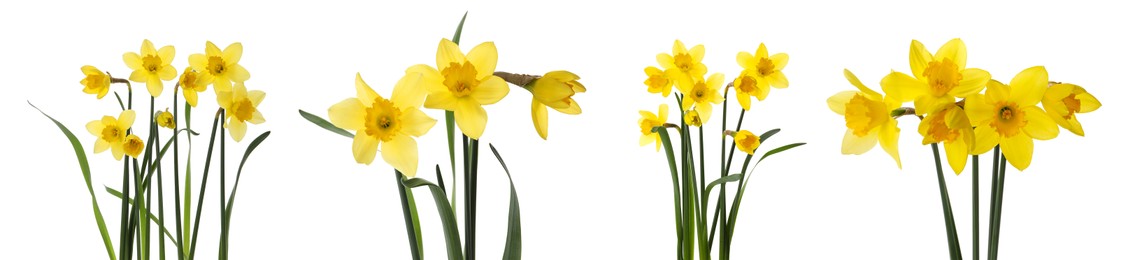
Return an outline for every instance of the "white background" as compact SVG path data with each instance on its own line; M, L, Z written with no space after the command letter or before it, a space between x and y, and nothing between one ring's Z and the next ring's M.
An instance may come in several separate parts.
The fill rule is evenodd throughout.
M87 121L119 113L112 97L99 100L82 92L80 66L90 64L124 78L129 74L120 54L138 50L143 39L176 47L175 67L181 71L191 53L202 53L206 39L220 46L242 41L245 51L241 62L252 74L246 86L269 93L260 107L267 123L251 126L243 143L229 142L229 160L236 163L246 144L264 130L274 132L248 162L232 224L231 256L240 259L410 259L391 167L378 160L369 167L353 163L349 140L313 126L297 115L300 108L325 117L328 106L354 95L353 75L359 71L379 93L387 95L406 67L420 63L434 65L437 41L450 36L463 12L470 11L462 39L464 52L482 41L495 41L499 54L498 70L536 74L563 68L579 74L590 92L575 96L585 111L579 117L550 112L550 139L542 142L530 124L528 92L514 86L502 102L486 107L490 117L483 141L497 145L512 169L521 200L525 259L672 259L675 245L669 177L663 154L638 145L637 111L673 101L645 92L643 67L656 65L655 54L669 51L674 39L706 46L705 64L729 80L740 72L734 56L765 41L771 53L787 52L792 59L784 71L792 83L788 90L775 89L765 102L754 102L744 125L755 132L783 128L765 147L804 141L810 144L766 161L752 176L733 244L734 259L947 259L944 228L930 148L920 145L916 119L901 118L903 171L878 148L860 157L839 154L844 121L825 106L826 97L851 88L840 72L848 67L873 89L890 69L907 72L909 41L919 39L932 51L953 37L967 42L969 67L985 68L1004 83L1023 68L1045 64L1052 80L1079 83L1104 102L1104 108L1080 117L1088 137L1077 137L1064 130L1056 140L1035 143L1034 163L1024 172L1008 169L1000 255L1008 259L1125 259L1128 234L1123 148L1125 46L1123 8L1076 1L1050 3L959 1L899 2L664 2L558 1L554 3L346 3L217 2L137 3L20 1L4 3L0 11L0 68L4 116L0 208L0 259L103 259L105 255L90 210L89 198L68 143L56 127L26 104L29 100L67 124L89 150L95 140L82 127ZM499 259L504 241L509 184L491 155L482 153L479 183L479 258ZM120 186L119 164L107 153L90 155L93 181L111 232L116 237L118 204L100 185ZM971 168L960 176L945 172L965 257L971 259ZM418 190L426 253L431 260L445 258L440 224L429 195ZM428 169L439 163L449 173L442 122L420 141L421 177L435 181ZM199 253L204 259L214 255L218 232L215 178L209 184ZM216 104L210 87L196 110L195 127L206 135ZM195 181L200 181L206 138L196 138ZM988 176L982 177L982 236L986 241ZM709 135L707 162L718 161L716 135ZM171 86L158 102L158 109L170 106ZM706 130L719 132L719 120L712 120ZM706 168L715 179L718 166L711 162ZM733 126L738 104L729 104ZM149 109L139 101L139 119ZM441 111L427 110L432 117L441 118Z

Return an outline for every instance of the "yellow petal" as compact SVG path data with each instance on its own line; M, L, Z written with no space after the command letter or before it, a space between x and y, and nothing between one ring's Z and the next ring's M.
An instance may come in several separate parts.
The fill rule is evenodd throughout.
M102 122L101 120L92 120L86 124L86 128L90 134L100 138L100 137L105 126Z
M1086 92L1079 94L1075 95L1075 98L1079 99L1081 106L1077 113L1086 113L1094 111L1101 107L1101 103L1091 93Z
M970 69L966 69L962 71L962 78L959 83L959 85L951 90L950 94L956 97L965 97L969 95L981 92L985 88L988 81L990 80L991 76L987 71L979 69L972 68Z
M944 145L945 152L950 166L957 175L959 175L965 167L968 155L968 146L966 143L957 140L952 142L945 142Z
M110 148L110 143L100 138L95 141L95 144L93 148L93 152L96 153L100 153Z
M155 97L159 97L163 90L163 83L160 78L150 75L147 80L146 86L151 96Z
M167 65L162 67L158 74L161 80L171 80L175 79L177 75L177 71L174 67L170 65Z
M754 57L758 60L760 58L767 58L769 57L768 52L764 43L760 43L757 49Z
M658 134L651 134L649 135L641 135L639 141L640 146L645 146L656 142L656 140L653 136ZM655 146L660 147L660 142Z
M235 118L231 118L225 126L229 131L233 139L237 142L241 141L245 135L246 131L246 124L242 121L238 120Z
M440 41L436 57L436 63L439 71L442 71L449 67L451 63L456 63L461 64L467 60L459 48L457 44L445 38Z
M749 110L750 108L750 103L751 98L749 94L745 93L736 93L736 96L739 103L743 110ZM828 102L830 102L829 99Z
M221 56L223 51L219 49L215 44L210 41L206 41L205 48L205 54L208 56Z
M423 78L422 74L416 73L408 73L401 77L394 87L392 92L391 99L392 103L399 107L409 107L416 108L422 105L427 92L423 85Z
M124 54L123 55L123 60L126 64L129 69L133 70L138 70L142 69L142 63L141 58L137 53L129 52Z
M699 103L695 106L694 110L696 110L700 117L702 125L703 124L707 123L711 116L712 108L712 104L708 103Z
M442 83L444 79L436 69L428 65L422 64L418 64L410 67L405 71L405 74L410 74L417 73L422 75L422 83L421 87L425 89L428 92L432 93L440 91L448 91L445 85Z
M119 115L117 122L118 123L120 127L126 128L130 128L133 124L135 120L135 114L134 110L123 110Z
M978 155L986 153L1000 143L1000 136L996 129L989 125L985 125L974 128L975 142L971 154Z
M240 61L243 51L243 47L241 43L236 42L227 46L223 51L222 57L225 62L229 64L236 64Z
M882 95L877 92L869 88L862 83L852 72L847 69L843 70L844 75L850 83L862 92L873 97L879 97Z
M509 86L504 80L496 76L489 76L485 81L480 82L478 86L471 91L470 96L479 104L486 105L495 103L499 101L509 93Z
M206 71L207 59L206 55L200 54L191 54L188 59L189 59L189 63L191 68L197 72L201 72Z
M415 107L409 107L402 111L403 118L402 120L403 128L400 128L402 132L412 136L421 136L427 133L436 123L438 121L430 117Z
M668 105L666 104L660 104L658 112L658 121L663 123L667 122L668 118Z
M878 137L883 150L888 154L896 161L898 168L902 167L901 161L899 156L898 145L900 129L897 126L897 120L889 120L884 124L883 124L879 130Z
M134 70L130 75L129 80L135 82L147 82L149 78L149 74L146 71L142 70Z
M917 78L923 78L923 72L927 67L928 63L932 61L933 57L931 53L927 50L923 44L916 40L912 40L910 47L910 52L909 56L910 66L914 76Z
M229 71L226 76L232 81L237 82L241 82L249 80L250 76L249 72L242 66L238 64L232 64Z
M1025 115L1027 122L1023 129L1026 134L1033 138L1041 140L1047 140L1055 138L1059 134L1059 130L1058 126L1042 109L1035 106L1030 106L1022 108L1022 110Z
M755 60L753 55L747 52L742 51L737 54L737 63L744 69L756 69L757 61Z
M789 60L789 55L785 53L778 53L770 56L770 60L771 60L778 74L788 64Z
M656 56L656 59L660 66L661 66L665 69L669 69L677 67L674 63L674 58L670 55L665 53L661 53Z
M120 161L122 158L124 154L124 148L122 143L120 142L116 142L118 143L111 143L110 145L111 149L110 149L112 154L116 160Z
M380 143L380 139L368 135L363 131L358 131L355 136L353 141L352 148L354 158L357 163L365 164L367 165L372 163Z
M487 116L486 112L481 105L470 99L459 99L454 112L456 123L463 133L469 137L475 139L479 139L483 133L487 122Z
M230 109L231 107L233 93L229 90L230 91L219 91L216 93L217 101L218 105L222 108L226 109Z
M987 82L987 88L984 101L989 104L996 104L999 102L1007 101L1011 94L1011 87L993 79Z
M942 109L947 105L951 104L955 102L954 98L950 95L946 95L939 97L934 96L930 95L922 95L917 98L914 102L914 106L918 114L925 113L931 113L936 112L937 109Z
M197 92L193 91L182 91L184 97L186 102L192 107L196 107L197 105L198 100L198 96Z
M424 102L423 106L427 108L437 109L441 109L449 111L455 111L458 99L453 96L449 91L441 91L439 92L431 92L426 98Z
M173 60L175 56L175 51L174 47L170 45L167 45L160 48L157 52L157 56L161 59L162 65L168 66ZM175 69L174 72L175 75Z
M1033 141L1030 136L1023 134L1018 134L1013 136L1002 138L1000 144L1001 149L1006 159L1012 166L1021 171L1027 168L1031 162L1033 151Z
M698 44L700 45L696 45L690 49L689 48L689 53L695 63L699 63L702 61L705 54L705 50L703 46L703 45Z
M985 96L981 94L973 94L975 95L968 96L965 102L965 111L970 121L973 126L982 126L988 124L989 121L993 119L995 115L994 108L991 104L986 103Z
M781 88L786 88L789 86L789 82L785 75L782 71L777 71L766 78L770 83L772 87Z
M357 93L357 97L360 101L365 107L371 107L373 102L381 96L377 93L364 81L359 73L357 73L355 78L354 83Z
M1078 120L1076 116L1071 117L1067 119L1060 117L1055 117L1051 116L1057 124L1058 124L1062 127L1079 136L1084 136L1084 130L1082 126Z
M533 99L531 105L531 109L532 121L535 128L538 134L542 139L547 140L548 130L548 124L547 111L546 106L535 99Z
M1012 90L1009 100L1016 103L1019 107L1031 106L1036 104L1041 101L1045 91L1048 87L1048 74L1044 67L1040 66L1034 66L1026 69L1022 71L1013 78L1010 83Z
M265 122L265 118L262 116L261 111L257 110L253 112L251 120L246 121L253 124L260 124Z
M217 93L226 92L230 92L232 89L232 85L230 79L226 77L216 77L213 82L213 84Z
M828 98L827 101L828 107L834 112L840 115L845 115L845 107L848 102L856 95L861 94L856 91L842 91Z
M891 99L901 103L912 101L923 95L927 95L927 85L923 82L903 73L897 72L892 72L883 78L880 84L884 93Z
M841 150L842 154L849 154L860 155L872 149L878 142L878 132L872 132L865 136L858 136L854 134L853 130L847 129L847 130L843 138Z
M418 150L416 141L412 138L408 136L399 135L383 143L382 153L383 160L409 178L415 177L418 165Z
M142 44L140 56L156 55L156 50L153 44L148 39L144 39Z
M348 130L361 130L366 129L364 125L366 113L365 108L361 102L356 98L349 98L336 103L328 109L329 118L331 123L340 128Z
M264 91L258 90L254 90L252 91L248 91L247 94L247 98L251 101L252 105L256 107L262 102L265 97L266 93Z
M496 66L498 56L496 48L493 42L483 42L472 49L467 53L466 58L476 69L477 73L475 79L484 79L493 76Z
M956 64L959 69L964 69L966 66L966 47L963 41L959 38L955 38L946 43L938 50L934 59L938 60L949 59Z

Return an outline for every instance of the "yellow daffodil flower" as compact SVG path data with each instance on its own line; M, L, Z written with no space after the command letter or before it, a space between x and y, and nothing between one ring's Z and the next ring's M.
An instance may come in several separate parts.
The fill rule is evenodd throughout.
M496 103L509 93L509 86L502 78L493 75L495 70L497 58L497 51L495 45L491 42L485 42L476 46L464 55L457 44L447 39L442 39L439 43L436 60L438 69L424 64L415 65L408 69L407 73L419 73L423 75L423 85L429 91L423 107L453 111L456 123L465 135L474 139L479 139L483 133L487 122L487 115L485 110L482 106Z
M222 92L231 91L231 87L233 83L242 83L250 78L249 72L239 64L243 50L241 43L237 42L231 44L221 51L218 47L211 42L207 40L204 54L193 54L189 56L189 62L192 69L202 74L206 74L210 76L217 92Z
M754 55L747 52L739 52L737 56L737 62L744 69L741 73L734 81L738 101L744 110L750 109L750 96L755 96L758 100L763 101L767 96L770 90L769 85L776 88L787 88L789 84L788 80L782 71L789 61L789 56L785 53L779 53L769 56L765 45L762 42Z
M535 80L528 89L533 94L532 105L532 117L534 126L537 132L543 139L547 140L548 130L547 111L546 106L554 109L562 113L572 115L579 115L582 111L580 107L571 97L577 93L581 93L586 92L586 87L577 81L580 77L568 71L561 70L548 72L540 78Z
M123 145L122 143L122 148L125 154L133 158L139 158L140 154L144 150L145 146L141 138L133 134L129 134L125 139Z
M261 90L248 91L242 82L238 82L232 87L232 91L221 91L217 93L217 97L219 104L226 112L224 127L228 129L233 139L238 142L242 140L246 132L246 123L260 124L266 121L257 108L264 98L266 94Z
M667 122L668 116L668 106L665 104L661 104L657 112L657 115L651 112L643 110L639 111L641 117L638 122L642 134L639 141L640 146L645 146L651 143L655 143L656 151L660 150L662 144L660 134L652 132L654 127L662 126Z
M1075 114L1091 112L1099 108L1101 104L1097 99L1083 88L1074 84L1062 83L1052 84L1048 89L1047 89L1041 102L1047 113L1057 124L1075 134L1079 136L1084 136L1084 131Z
M158 112L155 119L158 125L170 129L175 129L175 124L174 115L167 110Z
M95 153L100 153L108 149L110 149L114 158L120 161L125 152L124 145L126 141L127 133L131 126L135 118L135 112L132 110L125 110L120 113L119 117L103 116L101 120L94 120L89 122L86 126L88 132L97 137L93 151Z
M108 93L112 79L107 75L95 67L90 65L86 65L80 68L85 76L80 82L84 87L83 92L90 94L96 94L98 99L103 98Z
M899 106L900 102L884 97L879 93L865 86L848 70L844 70L845 76L851 84L855 86L859 91L844 91L836 94L827 99L828 107L836 113L844 116L847 129L842 142L841 154L849 154L860 155L870 150L879 142L884 150L896 161L899 168L901 167L898 149L898 141L900 130L897 125L897 121L891 116L891 112Z
M919 125L918 130L923 137L922 144L929 144L943 142L944 149L950 166L957 175L961 173L966 164L968 155L974 146L975 138L973 133L972 126L964 110L952 102L925 116Z
M644 70L647 75L647 79L643 82L648 88L648 93L661 93L664 97L668 97L672 89L673 82L667 75L666 71L659 69L656 67L651 66L644 69Z
M1031 163L1033 152L1033 139L1048 140L1056 137L1059 133L1058 127L1047 113L1036 105L1042 100L1048 85L1048 74L1043 66L1036 66L1024 70L1015 76L1008 86L993 80L988 83L986 94L978 94L967 97L965 106L969 118L974 127L975 144L972 154L984 154L998 144L1009 163L1019 170L1024 170Z
M663 53L657 55L657 61L667 72L676 85L692 85L695 78L703 78L707 71L707 67L702 62L705 52L703 45L697 45L687 50L684 44L679 40L675 40L671 54ZM680 91L685 86L679 86Z
M356 131L352 147L354 158L357 163L371 164L379 147L384 161L409 178L415 176L418 165L418 151L417 144L413 138L421 136L430 130L437 121L423 113L418 107L423 103L426 93L422 84L423 76L416 73L408 73L398 81L393 90L390 100L383 98L364 82L359 73L354 80L358 97L345 99L329 108L330 122L343 129ZM382 141L384 147L380 147Z
M974 68L965 68L967 51L963 41L957 37L944 44L933 56L919 41L913 40L910 47L910 65L913 76L894 71L881 80L881 86L888 96L899 102L913 101L917 113L926 113L934 111L945 104L954 102L955 97L965 97L982 91L991 76L987 71Z
M703 123L699 114L696 110L689 110L684 113L684 119L685 123L689 126L692 126L699 127L703 125Z
M155 49L152 43L147 39L143 41L140 54L132 52L124 53L123 59L127 66L133 71L129 78L130 81L145 83L149 92L153 97L157 97L163 92L163 80L171 80L176 77L176 69L170 64L175 56L175 50L173 46L164 46L159 49Z
M682 100L682 111L689 111L692 106L698 113L703 124L708 122L712 111L712 104L721 104L725 98L719 93L720 89L724 83L724 75L720 73L715 73L709 76L708 81L703 81L699 78L694 79L694 84L685 86L679 85L679 89L684 95L684 100Z
M189 105L193 107L197 106L198 98L198 93L206 91L208 85L214 80L210 73L200 73L189 67L184 70L178 81L183 93L182 94Z
M733 134L734 140L736 145L739 150L745 152L751 156L760 145L760 137L746 130L741 130Z

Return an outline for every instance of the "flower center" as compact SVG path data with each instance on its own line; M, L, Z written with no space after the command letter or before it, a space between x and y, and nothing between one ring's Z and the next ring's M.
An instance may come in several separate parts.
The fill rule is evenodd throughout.
M218 56L209 56L208 59L208 63L207 68L209 72L213 75L222 75L226 70L226 65L222 57Z
M703 102L705 97L708 93L708 89L705 83L703 82L697 82L692 90L691 94L696 101L699 102Z
M102 139L108 142L113 143L122 141L124 137L122 129L121 129L115 125L107 125L103 127L102 135Z
M656 120L658 119L648 119L644 118L639 122L641 133L644 135L648 135L653 133L652 130L655 127L661 126L663 123Z
M757 85L757 80L754 78L746 75L739 77L735 87L739 91L745 93L754 94L752 95L758 94L759 90L756 85Z
M882 102L870 100L860 94L856 94L846 105L845 110L845 118L847 127L853 131L856 136L867 136L869 132L885 121L889 117L884 113L885 108Z
M1071 93L1062 100L1067 110L1067 114L1063 116L1066 119L1071 119L1076 112L1080 110L1080 106L1081 104L1080 100L1076 96L1076 95Z
M386 142L392 139L401 127L400 121L401 111L395 107L391 101L377 97L373 103L372 107L366 108L365 125L365 133Z
M665 87L668 82L664 75L658 74L652 74L654 75L650 75L646 81L646 83L650 88L655 89L660 89L664 87Z
M108 87L105 83L106 76L97 74L88 74L83 82L88 88L98 90Z
M683 53L681 54L676 54L674 57L674 62L677 67L682 71L688 72L693 69L694 65L694 61L692 57L688 54Z
M931 117L933 118L929 123L928 134L933 140L947 142L955 141L959 140L960 134L959 130L954 128L950 128L946 121L946 114L949 110L944 110Z
M444 79L443 83L455 97L467 97L479 83L478 79L475 78L477 73L476 69L471 63L467 62L459 64L459 63L452 62L448 67L441 72Z
M198 76L196 72L191 70L186 70L184 74L181 77L179 81L181 87L186 90L196 90L201 86L198 86Z
M1019 134L1022 128L1026 125L1027 121L1025 118L1025 114L1023 111L1018 109L1015 103L1011 102L1009 103L999 103L998 108L997 119L990 123L992 127L996 128L997 132L1004 137L1010 137Z
M141 153L143 149L144 145L140 138L133 136L135 138L128 138L123 145L124 151L125 153L135 157Z
M963 76L960 72L958 67L954 62L946 58L941 61L933 61L928 64L923 73L923 76L927 78L927 82L934 96L943 96L958 85Z
M162 65L162 61L158 56L152 55L148 55L142 58L142 68L151 73L155 73L159 71Z
M756 67L757 67L758 72L760 75L767 76L775 72L775 67L773 62L768 58L760 58L760 59Z
M234 103L232 109L236 118L241 121L246 121L251 120L256 109L253 104L249 99L244 98L240 101Z

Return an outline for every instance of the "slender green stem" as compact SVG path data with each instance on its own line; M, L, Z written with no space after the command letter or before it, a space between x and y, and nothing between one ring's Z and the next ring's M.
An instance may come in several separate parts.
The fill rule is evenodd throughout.
M188 259L194 259L194 254L196 247L199 229L199 223L203 209L203 203L206 193L206 187L209 172L213 149L215 142L216 131L221 118L219 113L217 111L213 124L206 156L202 180L197 202L197 210L194 219L193 229L191 237L188 255Z
M158 158L158 162L154 165L157 173L157 198L159 219L161 220L158 224L159 230L165 230L164 224L165 218L163 203L164 202L163 193L163 175ZM165 260L165 240L160 236L160 232L158 232L159 248L159 259ZM161 147L159 141L160 139L159 132L155 131L153 133L156 137L157 142L154 147ZM176 135L175 128L173 133L174 137Z
M129 208L129 204L128 202L130 197L129 180L130 176L129 171L130 160L124 160L123 167L122 188L121 218L120 216L121 223L120 226L121 228L119 236L119 251L120 255L117 259L128 259L128 249L130 245L126 243L126 239L129 229L128 225L130 220Z
M174 128L173 139L173 163L174 169L173 174L174 198L176 233L176 238L175 242L177 250L177 260L184 260L183 242L182 239L183 235L180 197L179 170L179 158L178 133L177 135ZM179 119L180 115L178 109L179 105L178 98L178 93L179 87L175 87L173 95L173 125L175 126L179 126ZM162 215L162 221L165 219ZM162 252L162 258L164 255Z
M1003 201L1006 164L1006 159L1005 155L999 155L998 176L997 195L994 202L995 205L993 218L991 225L992 231L994 235L989 242L989 254L988 259L993 260L997 259L1001 224L1001 216Z
M220 234L219 259L223 260L227 259L227 235L228 225L226 215L227 215L226 194L225 155L226 131L220 131L220 158L219 156L220 164L220 184L219 191L221 230ZM226 120L226 109L220 111L220 120Z
M944 215L949 248L950 254L950 258L954 260L962 259L958 242L958 237L953 217L946 185L943 174L941 159L940 160L938 145L934 142L931 146L933 151L940 191L943 211Z
M401 203L402 211L404 216L404 220L408 235L412 258L414 260L420 260L420 251L419 251L417 235L414 228L415 224L412 219L412 213L409 204L406 192L406 188L402 185L402 181L405 177L400 171L396 170L395 172L396 184Z
M673 153L672 146L667 129L663 128L658 130L662 140L661 145L664 146L672 181L673 192L675 211L675 223L678 241L677 246L677 259L684 260L682 247L683 241L683 229L682 210L680 192L680 187L678 177L678 172L675 157Z
M993 243L995 235L995 230L994 228L995 224L994 220L997 213L996 213L998 182L998 172L1000 168L1000 148L997 144L994 149L993 156L991 182L990 205L988 235L988 259L991 259L991 254L994 250Z
M972 205L973 227L973 260L979 260L980 255L979 250L980 243L979 242L979 179L978 175L979 169L979 155L972 155Z

